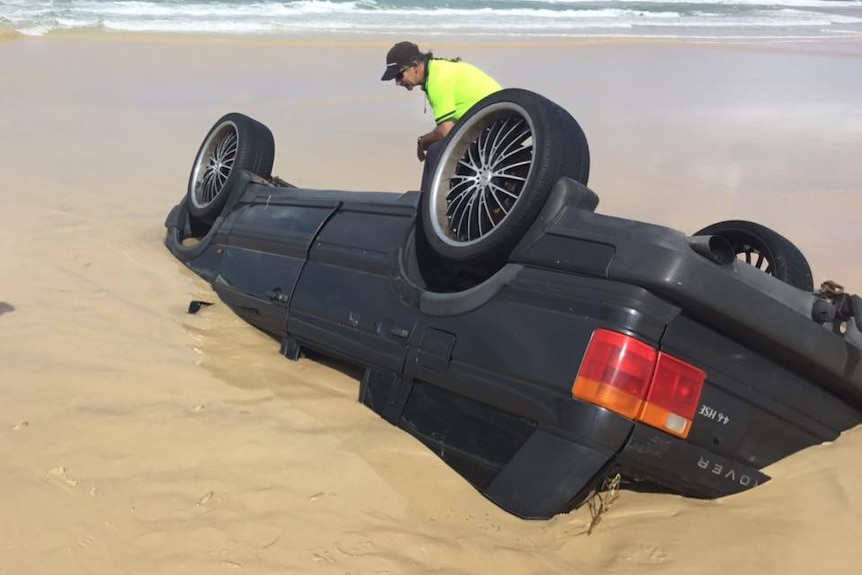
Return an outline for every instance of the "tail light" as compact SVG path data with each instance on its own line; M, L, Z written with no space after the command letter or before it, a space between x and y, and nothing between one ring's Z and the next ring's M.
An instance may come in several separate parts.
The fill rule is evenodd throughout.
M651 346L632 337L620 333L599 329L594 332L572 389L572 396L605 407L620 414L683 438L687 437L699 402L706 375L704 371L663 352L659 352Z

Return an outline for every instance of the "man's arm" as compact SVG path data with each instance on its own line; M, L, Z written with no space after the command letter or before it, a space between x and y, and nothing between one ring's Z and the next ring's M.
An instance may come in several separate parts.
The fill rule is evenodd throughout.
M419 137L417 141L417 156L420 161L424 161L427 149L431 144L442 141L451 130L454 125L453 120L447 120L437 125L433 130Z

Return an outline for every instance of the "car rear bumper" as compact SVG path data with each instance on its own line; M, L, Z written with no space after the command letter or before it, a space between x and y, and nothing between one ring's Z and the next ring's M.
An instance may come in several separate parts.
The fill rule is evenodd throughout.
M557 406L559 426L540 424L439 386L420 381L407 381L393 375L368 369L360 387L360 401L385 418L421 441L464 477L486 497L504 509L522 518L545 519L569 510L583 502L605 477L603 472L613 464L618 453L626 443L634 426L633 422L603 408L568 398L561 398Z

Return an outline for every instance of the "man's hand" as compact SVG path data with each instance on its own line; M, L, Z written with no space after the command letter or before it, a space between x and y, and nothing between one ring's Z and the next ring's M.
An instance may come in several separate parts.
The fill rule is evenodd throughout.
M424 136L419 136L417 140L417 157L420 162L424 161L426 157L426 147L424 143Z
M428 147L438 142L442 142L454 126L454 121L448 120L437 125L434 130L418 137L417 142L417 156L420 162L424 161L427 156L427 151Z

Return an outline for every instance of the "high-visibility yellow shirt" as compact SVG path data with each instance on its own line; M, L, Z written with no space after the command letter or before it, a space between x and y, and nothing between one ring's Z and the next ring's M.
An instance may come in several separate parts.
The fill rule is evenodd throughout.
M436 124L449 120L456 121L463 117L472 106L485 97L501 89L500 84L484 72L467 62L433 58L426 61L426 77L423 87L434 113Z

